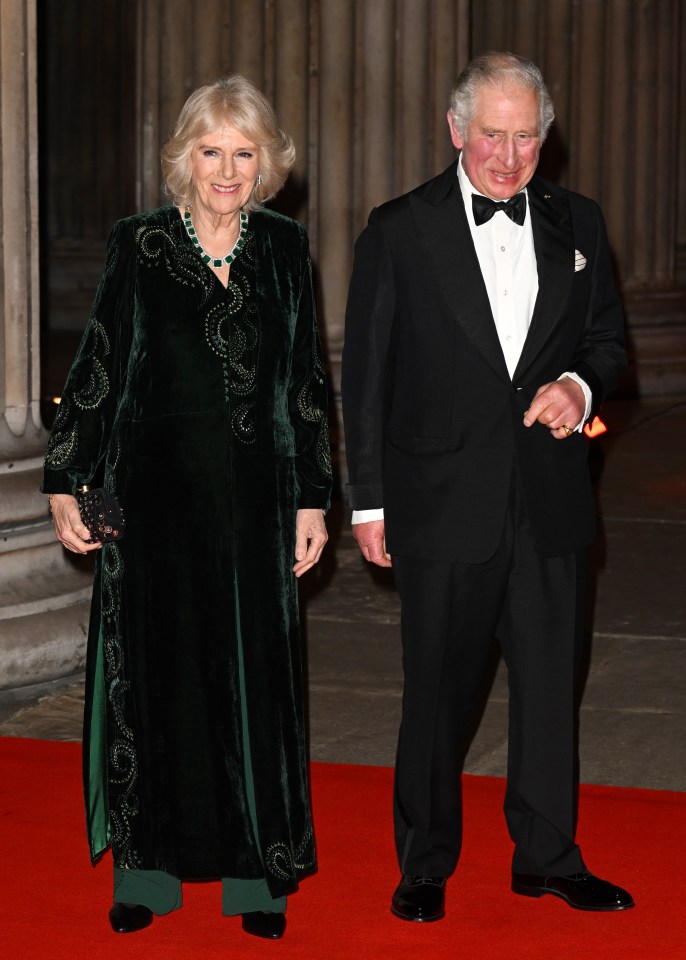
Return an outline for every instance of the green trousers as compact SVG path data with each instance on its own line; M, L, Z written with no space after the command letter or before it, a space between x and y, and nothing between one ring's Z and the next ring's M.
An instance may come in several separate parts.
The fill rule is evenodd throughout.
M181 880L166 872L155 870L123 869L114 866L114 902L144 905L156 915L164 915L182 906ZM270 895L266 879L221 878L222 886L222 913L227 916L250 912L265 911L285 913L287 897L283 896L275 899ZM255 839L259 849L254 786L248 728L242 638L239 633L237 646L243 746L244 750L244 771L249 811Z
M118 868L114 867L114 902L145 905L156 915L160 916L182 907L182 887L180 879L165 872ZM283 896L276 899L272 898L265 879L246 879L222 878L222 912L226 917L250 912L265 911L285 913L287 898Z

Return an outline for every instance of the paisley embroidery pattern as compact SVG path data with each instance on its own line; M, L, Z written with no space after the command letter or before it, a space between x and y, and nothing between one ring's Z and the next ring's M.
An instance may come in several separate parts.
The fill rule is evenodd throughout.
M265 859L267 868L275 877L285 880L289 880L300 873L314 866L316 861L316 857L312 830L309 826L301 842L294 852L287 844L282 842L269 845Z
M84 384L73 393L73 400L77 407L83 410L89 410L96 409L107 395L109 390L109 379L103 365L93 356L90 370L87 373L87 378Z
M250 398L256 388L260 339L259 320L254 300L254 233L248 232L245 245L232 265L229 282L221 301L207 311L204 320L205 336L210 349L222 361L225 396L231 408L231 428L235 438L245 445L250 445L256 441L255 402ZM209 274L208 268L201 264L202 269Z
M79 439L79 413L73 406L82 411L97 410L110 392L109 377L101 360L105 360L110 353L110 340L104 327L96 318L97 307L102 295L103 285L102 280L97 290L79 359L73 369L66 396L62 398L48 444L45 461L47 467L60 467L72 461L77 450ZM118 258L118 247L114 247L109 253L103 277L108 276L114 271Z
M180 233L174 237L173 233L179 229L183 230L183 225L179 217L178 224L174 223L170 231L155 226L143 225L135 232L139 258L144 266L155 267L163 263L167 271L175 282L195 288L200 292L201 304L205 304L212 294L213 282L211 275L192 248L185 243Z
M78 439L79 435L78 422L72 420L70 403L68 399L63 399L59 406L58 411L49 441L45 458L46 467L59 467L70 462L78 446Z
M231 417L231 424L233 432L237 439L246 445L255 442L256 437L254 413L254 403L249 403L236 408Z
M254 235L251 231L247 237L245 246L232 267L230 284L231 297L228 303L229 311L228 337L226 347L225 385L229 402L232 407L231 424L232 431L237 440L244 445L253 444L256 440L255 402L253 398L256 390L260 339L259 319L254 299Z
M93 340L93 354L97 353L104 358L108 356L110 352L110 341L104 326L97 320L95 316L91 316L90 325L91 323L91 333Z
M102 565L102 629L106 692L110 708L108 712L110 719L108 734L108 802L112 833L111 840L115 864L119 867L138 868L142 862L132 843L132 823L139 811L139 801L136 791L139 769L132 728L127 721L129 681L125 679L125 658L119 630L120 593L123 574L123 563L118 545L112 542L103 552Z
M228 359L230 370L231 391L238 396L246 396L256 388L257 356L259 345L259 332L256 307L250 303L243 317L237 319L232 329L228 347Z

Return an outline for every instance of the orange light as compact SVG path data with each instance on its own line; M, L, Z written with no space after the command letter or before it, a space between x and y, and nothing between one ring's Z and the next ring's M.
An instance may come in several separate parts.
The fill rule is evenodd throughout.
M584 427L583 431L586 436L590 438L595 438L607 432L607 428L603 421L597 416L596 416L591 423L587 423Z

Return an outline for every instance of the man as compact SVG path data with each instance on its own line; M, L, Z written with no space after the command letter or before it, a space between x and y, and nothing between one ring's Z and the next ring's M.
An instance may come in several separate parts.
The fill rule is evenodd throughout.
M625 362L621 308L614 285L604 224L596 203L535 177L541 145L555 114L538 67L514 54L490 53L471 62L457 80L447 119L459 159L443 173L410 193L375 209L357 243L347 313L343 373L343 399L354 535L367 561L392 567L401 599L405 687L396 766L394 808L396 844L402 879L392 898L392 913L406 920L430 922L444 916L445 884L458 862L461 840L460 769L493 638L498 638L508 668L510 707L506 821L514 844L512 890L535 898L551 892L579 910L622 910L634 905L630 894L588 872L574 840L577 777L575 687L583 637L586 548L596 533L583 424L614 385Z

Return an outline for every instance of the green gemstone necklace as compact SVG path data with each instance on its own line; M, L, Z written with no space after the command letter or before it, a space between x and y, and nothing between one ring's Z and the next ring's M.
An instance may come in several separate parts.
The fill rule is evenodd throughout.
M220 268L231 264L245 244L245 236L247 232L248 216L244 211L240 210L240 227L237 240L230 252L225 256L221 258L212 257L205 252L198 239L193 223L190 210L184 211L184 225L188 235L202 259L204 263L216 268Z

